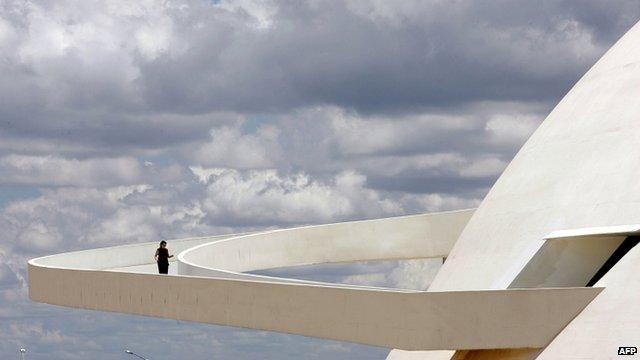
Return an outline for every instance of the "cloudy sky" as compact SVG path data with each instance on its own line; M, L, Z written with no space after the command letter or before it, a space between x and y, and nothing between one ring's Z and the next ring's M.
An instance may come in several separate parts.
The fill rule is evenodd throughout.
M28 359L125 359L122 349L129 346L153 359L300 359L385 359L386 349L262 332L61 308L31 303L26 296L26 259L49 253L171 238L475 207L524 141L571 86L640 16L639 1L388 1L384 0L278 1L76 1L0 0L0 358L12 358L23 345L29 348ZM324 279L423 288L426 265L420 262L384 263L296 270L299 275Z

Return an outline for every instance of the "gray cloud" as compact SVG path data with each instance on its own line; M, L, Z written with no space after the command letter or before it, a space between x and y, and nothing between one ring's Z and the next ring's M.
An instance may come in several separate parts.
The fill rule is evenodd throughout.
M575 80L640 13L637 3L629 2L603 6L597 2L528 4L508 2L446 4L418 2L390 7L378 2L329 2L324 4L278 3L267 28L257 29L242 19L245 12L223 13L204 11L190 19L189 24L202 24L202 30L183 32L189 35L185 42L195 45L173 59L159 58L141 67L148 98L158 107L195 111L222 107L245 111L279 110L301 106L331 104L367 112L445 106L480 100L549 100L559 97ZM193 85L193 79L208 79L203 87ZM185 89L184 96L175 96L176 88ZM188 74L181 74L177 69L188 68ZM204 41L200 31L210 34ZM213 21L214 16L228 21ZM162 78L161 73L176 75ZM580 8L578 15L572 10Z
M633 1L516 3L508 2L442 4L437 2L407 2L393 7L378 1L332 1L325 3L270 2L245 6L194 1L148 5L64 2L59 3L6 1L0 12L0 49L4 55L0 64L0 130L13 136L50 139L99 146L153 148L206 139L206 129L220 118L192 115L224 111L251 113L285 112L296 108L329 105L370 113L422 112L431 109L447 109L481 101L554 102L640 14L640 5ZM166 115L182 113L182 119Z

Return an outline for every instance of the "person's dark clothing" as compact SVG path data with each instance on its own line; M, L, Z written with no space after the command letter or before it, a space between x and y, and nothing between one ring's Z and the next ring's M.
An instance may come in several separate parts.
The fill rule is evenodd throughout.
M158 266L158 270L160 274L168 274L169 260L169 252L167 248L158 248L157 251L158 258L157 261Z

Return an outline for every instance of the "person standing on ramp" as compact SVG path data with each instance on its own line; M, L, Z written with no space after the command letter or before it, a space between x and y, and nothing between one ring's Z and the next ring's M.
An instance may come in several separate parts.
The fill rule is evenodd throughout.
M169 255L168 249L166 248L167 242L163 240L160 243L160 247L156 251L155 255L155 259L158 265L158 270L160 274L168 274L169 262L169 258L173 258L173 255Z

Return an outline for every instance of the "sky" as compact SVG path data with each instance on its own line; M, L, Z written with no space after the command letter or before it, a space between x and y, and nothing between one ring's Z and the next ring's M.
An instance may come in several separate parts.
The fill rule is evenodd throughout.
M385 359L386 349L258 331L63 308L30 302L27 297L26 260L47 254L130 243L476 207L519 148L565 93L624 32L640 19L640 1L400 1L371 0L255 1L188 1L0 0L0 358L18 357L19 347L28 347L27 359L127 359L122 349L129 348L152 359ZM428 263L417 260L274 270L274 274L395 287L422 288L428 286Z

